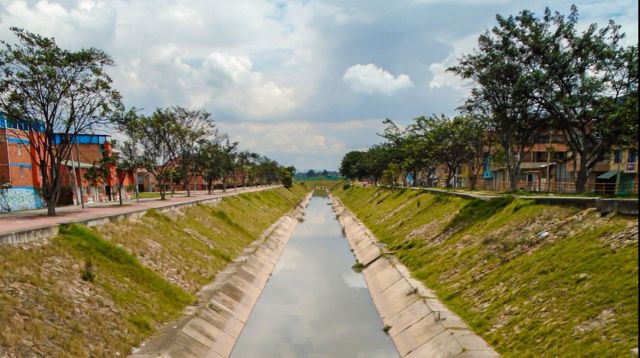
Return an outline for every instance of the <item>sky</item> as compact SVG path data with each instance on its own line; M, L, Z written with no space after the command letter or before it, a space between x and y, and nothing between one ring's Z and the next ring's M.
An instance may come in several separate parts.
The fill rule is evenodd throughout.
M16 39L8 28L15 26L56 39L59 46L70 49L93 47L102 49L112 56L116 64L109 72L127 107L135 106L148 113L159 107L182 106L210 111L220 129L247 149L267 155L284 165L294 165L298 170L317 169L337 169L343 155L348 151L364 149L381 141L382 121L387 117L402 125L419 116L442 113L454 115L470 87L445 70L464 54L472 51L480 34L496 24L495 14L514 15L525 8L540 15L548 5L552 10L568 13L572 2L578 6L581 28L594 22L604 26L610 18L621 25L629 45L638 43L638 2L630 0L591 1L423 0L333 0L321 1L237 0L233 1L169 0L0 0L0 39L11 42Z

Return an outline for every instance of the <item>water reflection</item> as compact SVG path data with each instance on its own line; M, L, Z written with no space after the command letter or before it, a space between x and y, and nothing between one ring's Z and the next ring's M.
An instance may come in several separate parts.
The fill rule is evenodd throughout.
M390 338L382 331L382 323L374 308L362 276L349 268L355 263L347 242L342 238L340 226L326 198L315 195L306 211L305 221L298 225L275 269L273 275L262 294L231 356L234 357L398 357Z

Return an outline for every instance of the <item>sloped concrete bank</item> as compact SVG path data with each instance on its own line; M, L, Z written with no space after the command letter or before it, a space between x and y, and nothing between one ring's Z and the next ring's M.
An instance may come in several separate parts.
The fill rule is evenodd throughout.
M389 254L368 229L334 196L330 195L334 209L358 262L365 266L362 272L375 305L389 334L401 357L498 357L497 353L480 337L471 331L464 321L440 302L434 293L420 282L412 278L408 270L393 255Z
M198 305L189 307L185 311L182 318L161 330L160 335L136 348L130 356L134 358L151 357L228 357L234 346L277 262L311 198L311 192L293 210L286 214L264 232L262 236L245 249L242 254L217 275L214 281L201 289L198 295Z

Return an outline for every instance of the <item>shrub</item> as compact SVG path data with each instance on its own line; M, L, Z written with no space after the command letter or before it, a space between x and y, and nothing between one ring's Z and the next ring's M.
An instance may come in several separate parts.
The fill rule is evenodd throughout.
M84 281L92 282L95 280L96 272L95 274L95 269L91 258L89 257L85 259L85 263L83 271L81 277Z

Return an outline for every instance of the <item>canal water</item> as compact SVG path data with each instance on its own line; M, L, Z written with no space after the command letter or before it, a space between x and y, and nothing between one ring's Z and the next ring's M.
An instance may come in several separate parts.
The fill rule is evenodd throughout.
M314 195L306 211L304 222L297 226L256 305L231 355L235 358L278 357L398 357L394 345L383 330L383 325L374 307L362 275L353 271L351 267L355 262L346 239L342 237L341 226L336 219L328 198L320 193Z

